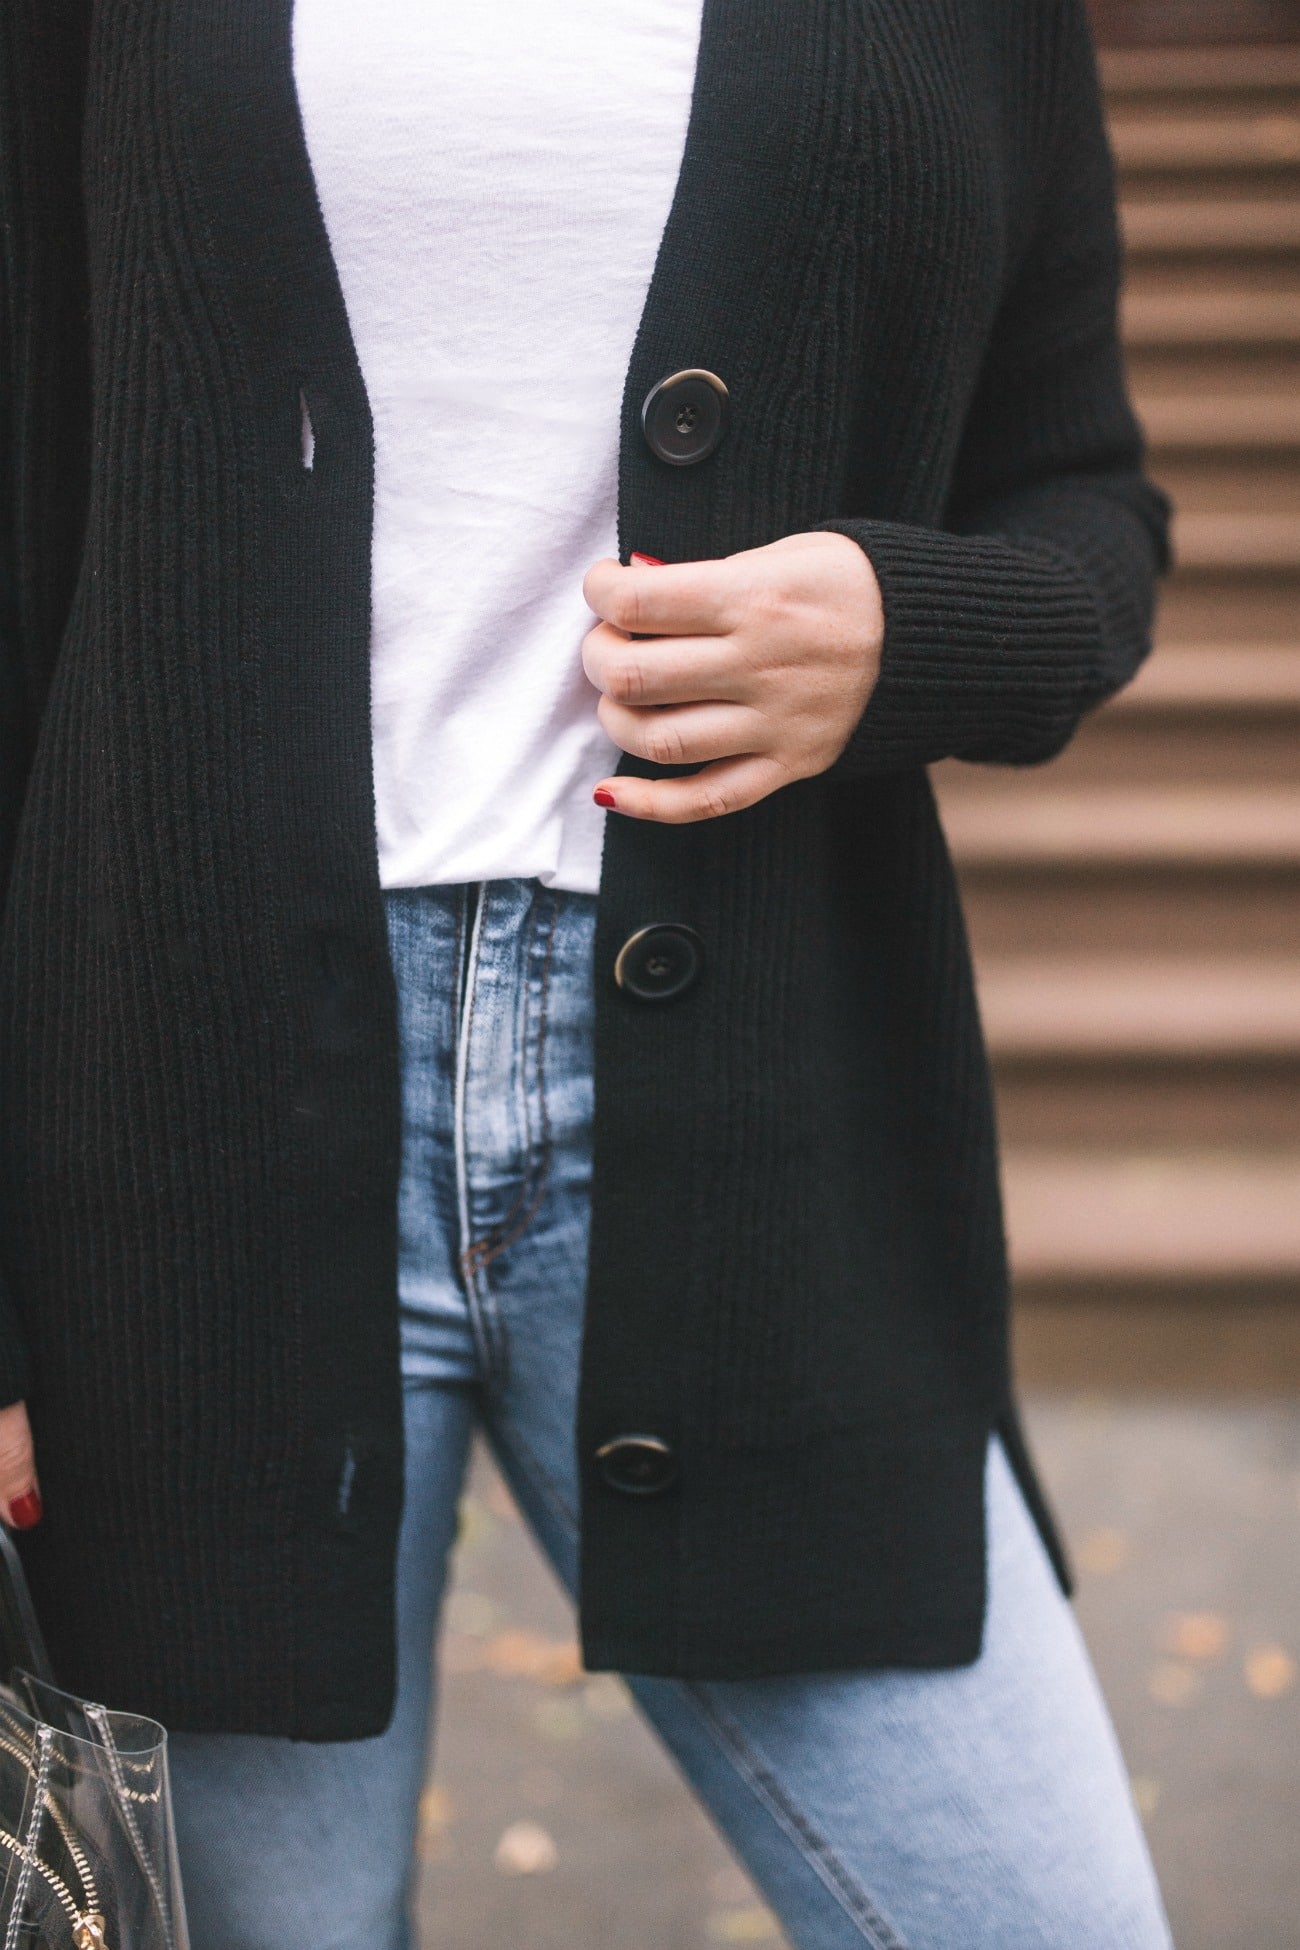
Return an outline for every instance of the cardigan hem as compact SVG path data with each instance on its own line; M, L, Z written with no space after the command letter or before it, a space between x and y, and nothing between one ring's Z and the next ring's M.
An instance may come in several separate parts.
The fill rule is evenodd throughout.
M582 1642L583 1669L592 1672L612 1671L640 1677L659 1677L694 1683L740 1681L815 1673L877 1669L942 1670L971 1665L980 1657L985 1616L982 1611L924 1620L908 1619L875 1629L849 1630L839 1639L820 1638L815 1658L796 1650L792 1641L755 1646L747 1657L731 1662L720 1672L716 1660L705 1657L668 1665L653 1646L595 1638Z
M979 1656L986 1585L985 1475L990 1438L1002 1438L1032 1519L1062 1582L1063 1559L1051 1515L1015 1418L999 1410L956 1415L942 1428L841 1427L799 1443L729 1450L684 1444L679 1485L663 1497L629 1502L589 1469L584 1485L583 1546L601 1575L584 1579L581 1612L582 1655L588 1668L689 1680L727 1681L811 1671L889 1666L939 1668L968 1664ZM877 1587L864 1591L858 1569L864 1560L882 1567ZM649 1562L673 1564L673 1577L647 1578ZM773 1602L773 1567L779 1565L782 1600Z

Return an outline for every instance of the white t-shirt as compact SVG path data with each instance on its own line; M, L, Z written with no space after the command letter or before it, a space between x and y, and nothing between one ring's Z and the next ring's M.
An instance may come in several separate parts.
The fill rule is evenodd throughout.
M598 696L581 667L581 640L594 621L581 593L582 574L599 557L616 555L617 470L622 387L679 170L697 52L701 0L295 0L293 60L308 149L372 413L376 447L372 636L373 733L381 882L389 888L523 875L582 892L598 888L604 816L590 792L620 756L594 716Z

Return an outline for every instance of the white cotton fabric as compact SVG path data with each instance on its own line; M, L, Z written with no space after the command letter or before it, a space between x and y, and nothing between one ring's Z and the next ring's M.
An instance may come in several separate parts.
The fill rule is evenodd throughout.
M386 888L525 876L581 892L598 888L604 816L590 795L620 755L595 718L597 695L581 668L581 641L594 621L580 589L587 567L616 552L617 468L622 393L632 347L679 171L696 60L701 0L364 0L295 0L294 65L306 140L376 431L372 662L376 814L381 880ZM328 442L318 442L313 466L329 467Z

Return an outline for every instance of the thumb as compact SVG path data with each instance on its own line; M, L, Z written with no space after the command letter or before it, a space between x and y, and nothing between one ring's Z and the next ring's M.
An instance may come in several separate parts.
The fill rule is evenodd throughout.
M43 1508L35 1472L33 1443L25 1403L18 1402L0 1410L0 1512L10 1527L21 1530L30 1529L41 1520Z

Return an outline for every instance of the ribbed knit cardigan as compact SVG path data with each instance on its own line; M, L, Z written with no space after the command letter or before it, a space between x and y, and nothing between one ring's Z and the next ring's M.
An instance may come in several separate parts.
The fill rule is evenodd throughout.
M595 1178L581 1407L583 1648L591 1666L722 1677L830 1667L957 1664L977 1656L985 1604L982 1459L998 1427L1037 1498L1014 1428L993 1114L958 901L925 767L944 756L1018 764L1049 758L1143 657L1166 523L1125 397L1115 333L1117 253L1111 171L1080 0L706 0L687 148L628 373L621 431L620 544L671 560L717 556L815 526L849 534L876 564L888 623L880 685L832 770L731 817L682 828L610 819L598 905ZM0 720L7 892L0 960L0 1256L9 1294L0 1343L0 1398L29 1394L48 1516L25 1548L64 1682L180 1726L346 1739L378 1732L392 1708L394 1548L402 1474L394 1229L400 1101L395 1009L376 862L367 698L372 425L296 113L288 0L6 0L0 12ZM661 376L696 365L723 376L735 409L725 442L698 466L665 467L641 436L639 405ZM703 978L672 1005L639 1003L612 980L616 950L638 926L685 921L703 938ZM591 1453L620 1432L658 1432L681 1458L671 1491L632 1499L605 1484ZM300 464L302 400L315 426L315 467Z

